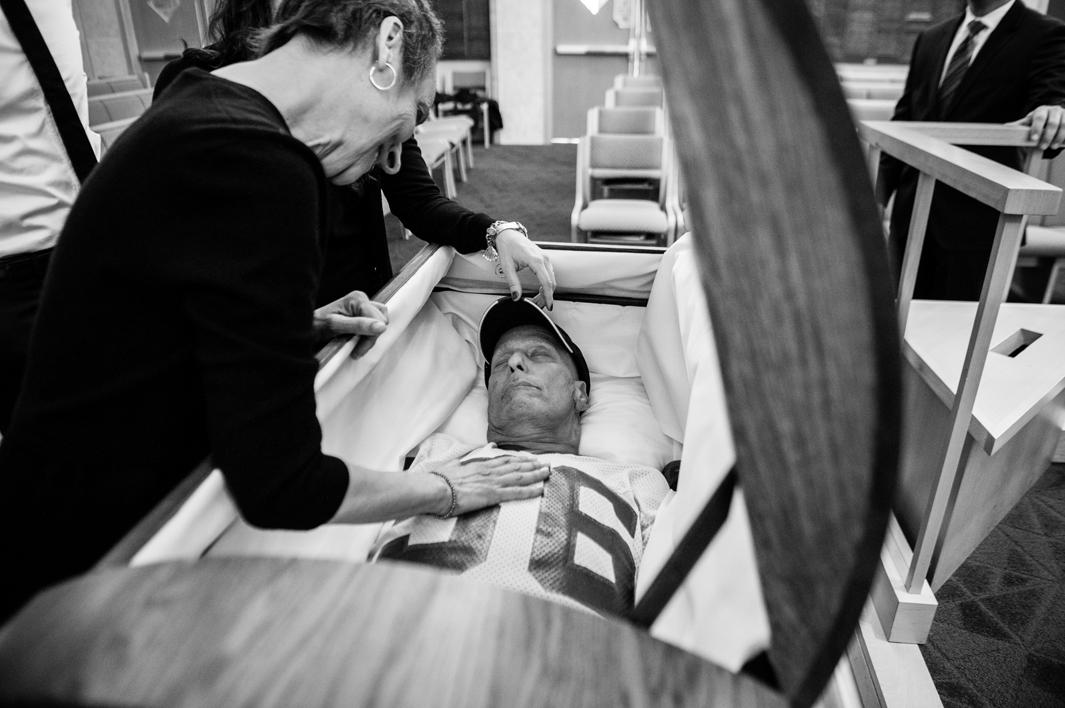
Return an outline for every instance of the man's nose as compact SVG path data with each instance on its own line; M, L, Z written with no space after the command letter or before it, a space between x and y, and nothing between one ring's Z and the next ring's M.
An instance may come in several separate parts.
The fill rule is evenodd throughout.
M391 142L386 149L379 152L378 166L387 174L393 175L399 172L401 164L402 143L397 140Z
M526 362L523 356L518 352L514 352L508 360L508 365L511 371L526 371Z

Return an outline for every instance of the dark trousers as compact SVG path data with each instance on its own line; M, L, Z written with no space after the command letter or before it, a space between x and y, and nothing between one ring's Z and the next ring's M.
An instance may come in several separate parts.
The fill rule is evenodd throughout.
M979 301L990 256L992 244L988 243L985 248L973 250L957 250L942 248L933 237L926 236L921 253L913 295L914 299ZM901 275L905 240L892 230L889 242L889 255L897 283Z
M0 260L0 433L7 430L20 388L27 359L27 350L32 326L38 307L41 292L52 249L37 252L9 256Z
M990 244L987 249L975 250L958 250L944 249L931 239L926 242L922 251L913 297L917 299L975 301L979 301L990 256Z

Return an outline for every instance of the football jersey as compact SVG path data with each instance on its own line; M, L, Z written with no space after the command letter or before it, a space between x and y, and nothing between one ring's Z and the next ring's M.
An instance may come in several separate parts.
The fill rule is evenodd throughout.
M446 435L434 435L423 444L410 472L426 472L439 464L458 459L470 461L504 455L532 456L551 467L542 497L508 502L454 518L419 516L397 521L384 529L370 557L421 563L448 570L503 587L598 612L623 614L632 608L636 571L656 512L669 490L659 470L639 465L623 464L592 457L559 453L531 453L502 450L491 444L474 448Z

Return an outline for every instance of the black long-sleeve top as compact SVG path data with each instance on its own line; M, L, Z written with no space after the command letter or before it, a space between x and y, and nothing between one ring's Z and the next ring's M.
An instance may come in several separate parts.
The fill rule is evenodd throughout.
M309 529L333 517L347 490L348 472L341 460L323 455L313 387L316 370L312 325L326 215L326 178L314 153L290 134L278 110L257 91L194 69L183 73L153 107L117 141L83 186L54 252L32 338L24 387L7 436L0 443L0 529L10 574L35 589L45 582L86 569L210 453L244 517L255 526Z
M403 143L400 171L391 176L375 169L352 187L327 186L328 222L319 292L316 299L319 305L326 304L354 290L361 290L371 295L380 289L392 276L381 197L382 190L394 215L421 240L452 246L461 253L471 253L485 248L485 232L494 220L491 216L469 210L443 195L429 171L414 137ZM216 69L224 63L215 53L201 50L188 50L179 58L167 64L157 78L154 95L158 98L181 72L189 68Z

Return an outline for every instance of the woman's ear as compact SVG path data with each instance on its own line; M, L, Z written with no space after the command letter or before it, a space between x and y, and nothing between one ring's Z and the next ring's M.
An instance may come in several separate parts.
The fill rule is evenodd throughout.
M586 385L584 381L575 381L573 396L576 409L578 413L582 413L589 408L589 398Z
M390 16L384 19L380 25L375 45L375 68L384 69L385 64L389 63L394 65L401 49L404 25L398 17Z

